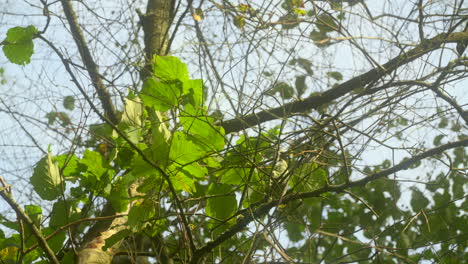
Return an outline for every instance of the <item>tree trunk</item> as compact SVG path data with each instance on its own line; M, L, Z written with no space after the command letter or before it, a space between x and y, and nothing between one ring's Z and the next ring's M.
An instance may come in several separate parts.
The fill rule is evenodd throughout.
M141 73L141 77L143 81L152 74L151 62L154 55L164 55L168 53L169 49L168 45L169 41L169 28L171 24L173 13L174 0L148 0L146 13L140 16L143 27L145 48L145 66ZM78 254L78 264L110 264L118 247L122 243L117 243L114 247L107 250L102 250L106 239L125 228L126 224L126 218L122 217L118 217L111 220L99 221L91 228L85 236L84 242ZM157 236L158 240L156 244L159 256L156 256L159 262L172 264L173 262L168 256L162 236ZM103 211L102 215L107 216L115 214L109 203ZM130 195L135 194L138 187L138 182L132 185L129 191ZM138 257L137 263L144 263L146 257ZM68 20L70 24L74 24L75 28L79 26L75 18L73 21ZM74 36L78 46L83 49L83 43L78 43L79 40ZM119 256L118 258L120 263L125 257ZM128 258L127 263L134 263ZM130 210L130 205L126 212ZM84 49L88 49L85 45ZM97 72L96 68L93 72Z

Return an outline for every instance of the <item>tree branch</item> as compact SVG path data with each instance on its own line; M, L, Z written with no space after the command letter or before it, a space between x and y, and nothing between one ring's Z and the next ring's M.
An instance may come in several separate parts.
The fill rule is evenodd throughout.
M170 190L173 196L173 198L181 216L184 225L187 229L187 233L190 239L190 247L194 250L195 248L192 237L183 209L181 201L178 197L169 175L154 162L145 155L145 153L136 145L113 123L99 111L78 81L71 69L70 64L63 56L57 48L49 41L40 35L39 38L48 44L55 52L58 55L72 79L72 81L77 87L94 112L105 122L109 124L116 133L121 137L141 156L144 161L160 172L164 179L168 184ZM86 233L84 241L90 240L86 237L92 237L104 230L107 230L113 223L106 221L101 221L99 225L94 226ZM103 211L103 216L115 214L109 202L107 203Z
M13 198L9 192L2 179L1 179L3 187L0 190L0 195L10 206L16 213L27 225L30 229L32 233L38 241L39 246L43 249L48 259L52 263L60 264L59 260L56 258L55 254L48 244L46 240L39 229L35 225L34 223L24 211L20 207Z
M404 160L398 164L390 168L373 174L360 180L355 181L338 185L328 185L311 192L307 192L287 195L282 198L281 203L286 204L293 201L306 198L318 197L323 194L329 192L342 192L351 187L363 186L369 182L379 179L405 169L419 161L428 157L439 154L447 150L457 147L468 146L468 138L466 138L461 140L436 147ZM209 242L203 247L196 251L190 263L193 264L200 264L205 255L206 255L219 245L239 232L255 219L263 216L269 212L273 207L277 206L280 200L275 200L262 205L257 209L252 212L249 210L241 215L237 223L214 240Z
M226 133L237 132L268 121L287 117L295 113L302 113L328 103L358 88L363 88L367 85L378 80L383 77L391 73L400 67L436 49L440 48L442 44L449 43L457 43L461 41L468 41L468 32L457 32L455 33L442 33L432 38L423 41L413 49L390 60L381 67L372 69L361 75L357 76L322 93L305 98L304 100L291 102L276 108L274 108L245 116L236 118L222 122L221 126L225 129Z
M98 71L98 68L93 58L85 40L83 32L79 26L76 14L74 11L70 0L61 0L62 5L65 15L70 26L70 29L86 69L97 92L106 116L113 124L119 124L119 119L110 95Z

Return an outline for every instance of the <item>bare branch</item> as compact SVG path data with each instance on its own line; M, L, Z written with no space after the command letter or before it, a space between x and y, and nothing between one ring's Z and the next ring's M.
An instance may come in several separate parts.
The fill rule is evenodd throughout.
M461 41L468 40L468 32L458 32L456 33L442 33L430 39L424 41L411 50L392 59L382 65L383 69L375 68L361 75L355 77L339 85L320 94L311 96L303 100L291 102L279 107L225 121L221 124L227 133L237 132L265 122L281 118L284 118L296 113L301 113L318 107L328 103L358 88L366 87L368 85L391 73L400 67L419 58L428 53L439 48L444 44L449 43L457 43Z
M61 0L62 5L74 39L84 64L94 86L97 92L106 116L113 124L119 124L119 119L112 101L111 96L103 82L103 81L99 73L98 68L94 60L88 47L82 31L78 23L77 16L73 9L72 5L70 0Z

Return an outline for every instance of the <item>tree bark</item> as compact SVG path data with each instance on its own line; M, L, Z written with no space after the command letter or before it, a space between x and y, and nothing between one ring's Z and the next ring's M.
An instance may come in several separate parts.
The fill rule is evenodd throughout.
M144 15L140 14L140 17L144 33L145 55L145 66L142 70L141 78L144 82L152 73L151 63L154 55L166 55L169 51L169 47L168 45L170 36L169 29L173 19L174 13L174 0L148 0L146 13Z
M152 74L151 63L154 55L165 55L168 51L169 30L173 15L174 0L148 0L146 14L140 15L144 33L145 53L145 65L141 77L143 81ZM104 83L93 57L89 49L70 0L61 0L63 9L79 52L93 84L99 96L100 101L104 110L104 116L115 125L119 122L118 115L107 88ZM105 240L126 227L126 218L121 217L110 220L100 221L94 224L85 235L80 249L78 253L78 264L92 263L101 264L110 264L118 247L122 241L111 248L104 251L102 248L105 244ZM161 236L159 236L160 240L158 246L160 256L157 258L163 263L173 263L173 261L169 258ZM106 204L101 215L106 216L116 214L110 204ZM138 182L131 186L129 192L132 195L138 187ZM131 204L126 211L130 210Z

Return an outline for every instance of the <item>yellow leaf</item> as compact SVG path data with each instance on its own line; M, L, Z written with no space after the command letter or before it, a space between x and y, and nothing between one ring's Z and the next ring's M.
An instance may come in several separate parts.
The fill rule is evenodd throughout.
M201 8L196 8L194 14L193 12L193 17L196 21L200 21L204 19L204 14Z
M11 259L16 259L18 251L18 248L13 246L9 246L11 247L7 247L1 250L0 251L0 259L4 260Z
M234 19L234 25L239 28L242 29L244 27L245 23L245 17L243 16L236 16Z

